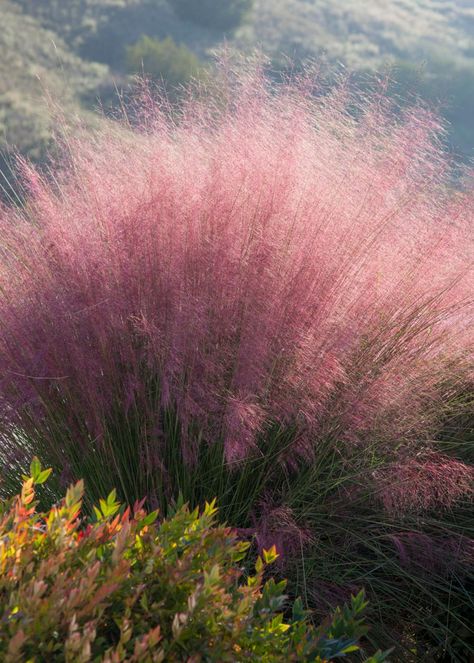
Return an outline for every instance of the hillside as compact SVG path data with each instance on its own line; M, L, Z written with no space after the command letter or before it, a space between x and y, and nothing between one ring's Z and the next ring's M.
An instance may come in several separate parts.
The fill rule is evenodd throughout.
M85 112L81 99L88 97L106 80L107 68L99 64L86 62L71 52L62 39L55 33L42 27L34 18L23 14L19 8L12 3L2 0L0 40L0 155L0 169L9 173L9 153L18 150L34 160L43 159L51 139L52 121L46 99L48 95L55 101L59 101L65 114Z
M293 51L302 55L317 55L323 51L332 59L343 61L352 68L379 67L387 59L398 60L430 58L436 53L437 57L466 61L473 65L474 49L474 8L469 0L457 2L446 0L386 0L382 2L365 2L358 0L259 0L256 4L252 23L247 32L247 39L254 43L260 43L275 53Z
M66 112L88 113L96 103L98 95L111 97L116 82L126 83L128 73L125 62L126 48L144 35L162 39L169 36L178 44L183 44L205 63L224 40L244 51L259 48L271 56L278 68L283 53L297 60L323 56L331 62L341 62L352 71L364 73L383 69L389 64L394 67L393 74L401 83L393 89L397 94L416 93L438 106L452 126L449 139L452 149L466 159L472 158L474 147L474 10L468 0L387 0L383 3L366 3L359 0L255 0L253 11L234 33L225 34L178 19L166 0L71 0L65 3L54 0L1 0L0 12L0 150L7 153L16 148L33 159L42 159L51 136L51 122L44 98L44 91L61 103Z
M471 0L386 0L382 2L364 2L360 0L257 0L251 24L241 31L237 40L244 49L259 43L276 58L283 52L298 58L317 58L323 55L331 62L340 62L354 72L388 71L398 84L393 86L393 92L403 97L417 95L426 100L439 110L448 123L448 145L455 155L464 161L474 158L474 7Z

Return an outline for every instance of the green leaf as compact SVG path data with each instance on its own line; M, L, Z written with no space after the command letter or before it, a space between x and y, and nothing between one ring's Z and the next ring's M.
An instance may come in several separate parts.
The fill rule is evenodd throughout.
M36 479L41 472L41 463L39 459L35 456L32 460L30 466L30 474L31 478Z
M276 547L274 544L269 550L263 550L263 557L266 564L270 564L274 562L278 557L279 556L277 552Z
M159 512L159 510L155 510L157 511L150 512L149 514L139 521L138 526L140 528L153 524L156 520L158 516Z
M306 616L306 612L303 606L303 603L301 597L298 597L295 601L293 605L292 614L292 618L294 622L301 622L305 620Z
M116 489L113 489L107 498L107 504L108 506L112 506L116 504Z
M48 468L40 472L37 476L35 480L36 485L37 484L43 484L48 478L52 472L52 468Z
M351 645L343 649L341 653L346 654L352 652L359 651L359 646L355 645Z
M84 493L84 481L80 480L74 485L69 487L66 493L65 502L66 507L71 507L81 501Z
M207 516L211 516L215 515L217 511L216 504L216 498L214 498L210 503L206 502L205 504L204 515Z
M367 607L368 603L365 599L365 592L363 588L356 596L351 598L351 606L354 612L358 614L364 610Z
M220 578L220 573L219 564L214 564L209 573L205 572L204 575L205 580L205 584L210 586L215 585L219 582Z
M247 586L250 587L254 587L258 585L259 581L259 580L258 576L249 576L247 580Z

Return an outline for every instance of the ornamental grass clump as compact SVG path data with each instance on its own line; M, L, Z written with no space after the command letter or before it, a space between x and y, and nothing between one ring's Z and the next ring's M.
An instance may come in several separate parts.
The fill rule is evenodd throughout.
M436 646L447 647L458 619L462 630L469 600L458 581L442 578L413 596L409 589L395 594L390 579L404 573L390 534L419 528L434 541L473 535L468 503L472 496L472 473L459 449L470 441L455 432L441 444L443 425L470 419L459 403L472 404L474 256L472 191L450 192L451 169L440 144L441 125L421 106L395 112L384 93L352 94L345 81L328 91L304 75L276 88L250 68L237 76L231 72L206 95L200 88L174 108L146 97L121 125L106 123L98 131L65 139L63 160L48 174L24 167L25 207L1 213L0 312L0 425L3 490L8 493L33 452L58 471L61 478L50 486L51 497L59 495L60 484L86 477L89 503L116 487L121 498L130 504L144 495L165 511L181 495L194 506L217 496L225 519L258 542L269 541L279 513L285 515L278 543L308 601L320 601L315 577L342 588L368 583L395 621L384 620L383 628L390 631L401 614L409 632L428 625ZM438 491L433 466L449 468L449 481ZM404 495L397 478L420 481ZM430 627L425 608L436 622Z
M284 581L264 580L268 567L278 557L274 546L257 559L255 572L244 577L242 563L248 547L232 530L217 524L214 502L200 511L181 506L171 518L157 523L158 513L143 510L144 499L125 509L117 502L115 490L94 509L95 519L88 523L81 512L84 484L83 480L68 488L64 499L44 514L36 509L35 488L45 482L52 470L42 470L39 460L34 458L19 495L0 505L0 656L5 663L70 661L74 662L145 663L205 661L218 663L259 660L263 663L294 661L329 661L360 649L357 641L368 632L361 617L366 605L363 594L353 597L349 606L336 610L331 620L315 629L300 601L295 602L286 619L283 610L288 608ZM363 659L370 663L381 663L388 656L379 652Z
M145 107L135 133L109 125L100 132L71 140L53 181L30 170L24 176L29 195L25 210L3 214L0 319L0 366L4 447L41 446L51 460L75 476L88 460L98 469L91 483L100 490L114 481L127 500L167 493L166 477L173 471L165 454L171 427L176 426L176 455L192 475L202 453L216 453L221 445L225 465L238 467L246 460L262 457L278 429L289 438L275 451L275 462L290 467L317 457L319 444L329 438L355 446L377 438L389 453L395 446L429 438L459 376L472 370L473 263L472 204L469 194L448 198L445 188L448 167L436 142L437 122L423 109L413 109L396 118L380 97L359 102L358 113L345 86L316 99L295 83L275 92L257 78L238 81L227 99L219 92L215 101L190 100L179 113L168 114L157 105Z

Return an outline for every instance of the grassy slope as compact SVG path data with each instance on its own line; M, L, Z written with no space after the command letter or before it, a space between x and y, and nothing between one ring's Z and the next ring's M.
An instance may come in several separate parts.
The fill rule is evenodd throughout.
M260 45L270 53L293 52L306 55L316 55L324 51L333 59L341 59L354 68L378 66L388 58L417 59L428 57L435 52L441 57L474 63L474 11L471 0L390 0L368 3L363 0L255 0L255 8L246 26L239 30L235 42L248 46ZM98 32L106 21L115 23L115 31L125 40L135 40L143 31L162 37L169 34L198 51L216 44L221 36L178 20L173 14L165 0L88 0L86 7L74 20L74 24L67 29L62 25L61 30L77 47L86 26L90 33ZM57 29L59 18L55 13L44 9L45 0L34 3L29 0L9 0L20 6L28 7L48 27Z
M340 61L352 70L365 72L384 69L387 64L395 66L394 77L402 82L397 91L415 92L439 108L451 126L448 141L454 153L466 158L474 158L474 128L472 120L474 116L474 7L471 0L385 0L381 2L366 2L362 0L256 0L256 6L252 22L237 35L239 43L243 45L261 44L265 50L277 56L283 52L297 57L302 56L318 57L323 52L330 61Z
M362 0L257 0L251 27L246 32L247 39L260 43L274 52L294 50L299 53L316 55L323 50L332 58L343 60L352 67L359 68L378 66L387 58L412 58L417 59L429 56L433 52L462 60L474 58L474 9L470 0L388 0L382 2L366 2Z
M6 0L2 0L0 11L0 151L4 158L0 157L0 169L8 170L6 153L17 149L34 160L42 158L50 142L52 123L46 100L47 93L56 101L60 101L65 113L81 113L81 96L90 94L106 78L107 70L103 65L87 63L72 53L58 35L41 27L34 18L23 15L19 8Z

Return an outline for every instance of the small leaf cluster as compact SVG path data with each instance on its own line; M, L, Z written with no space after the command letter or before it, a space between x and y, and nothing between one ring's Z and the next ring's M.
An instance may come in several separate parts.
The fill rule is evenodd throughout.
M242 565L249 545L239 540L233 530L216 524L216 503L206 504L201 512L180 504L168 519L160 520L157 511L146 513L143 501L126 508L118 503L115 490L95 508L93 520L81 516L84 483L80 481L69 488L63 500L44 514L37 510L35 487L46 480L50 473L34 458L20 494L2 505L0 513L0 659L6 663L77 662L100 661L104 663L180 661L191 663L237 661L325 661L358 650L357 641L367 631L360 618L365 606L362 593L319 628L312 626L300 600L289 610L284 583L265 578L268 566L278 557L275 547L263 552L256 562L254 573L246 578ZM368 660L377 663L385 659L385 655L377 654Z

